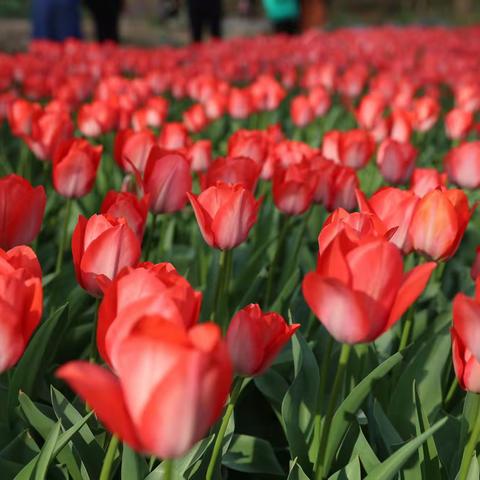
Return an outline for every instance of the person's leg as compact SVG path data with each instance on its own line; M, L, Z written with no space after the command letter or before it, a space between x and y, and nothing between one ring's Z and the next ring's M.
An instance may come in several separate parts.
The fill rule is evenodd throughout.
M217 38L222 38L222 0L206 0L206 6L208 5L209 9L208 13L209 17L208 17L210 32L211 36Z
M55 0L55 5L53 17L55 34L55 39L61 41L67 38L81 38L80 21L80 9L79 0Z
M202 40L203 20L203 9L201 4L202 0L187 0L187 6L190 26L191 36L193 42L199 42Z
M32 37L35 39L52 39L53 33L51 18L52 6L52 0L32 0Z

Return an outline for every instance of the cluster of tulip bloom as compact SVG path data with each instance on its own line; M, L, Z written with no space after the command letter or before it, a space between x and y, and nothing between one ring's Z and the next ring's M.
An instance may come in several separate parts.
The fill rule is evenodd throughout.
M163 47L152 50L70 41L60 44L34 41L26 53L0 56L0 373L0 400L5 412L0 419L0 469L2 478L153 479L287 478L312 479L478 478L480 468L475 451L480 439L480 249L479 223L474 214L480 182L480 29L384 28L239 39L180 48Z

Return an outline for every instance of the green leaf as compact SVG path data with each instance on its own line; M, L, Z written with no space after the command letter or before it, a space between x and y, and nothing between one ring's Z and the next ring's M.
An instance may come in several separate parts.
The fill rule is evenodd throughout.
M287 480L310 480L308 476L305 473L300 465L298 464L296 459L292 462L291 462L289 474L287 478Z
M423 478L441 478L440 465L434 438L432 436L423 444L421 449L419 449L419 455ZM412 386L413 394L413 400L416 407L416 432L418 436L430 428L429 420L422 408L420 399L417 391L415 381Z
M374 382L382 378L389 372L401 361L403 357L401 353L398 352L377 367L356 386L345 399L338 408L333 418L329 437L325 457L325 471L328 471L334 456L350 423L358 410L371 391Z
M443 418L426 431L409 442L400 448L388 458L368 474L365 480L389 480L393 478L412 454L414 454L421 445L432 435L446 423L447 418Z
M123 447L121 467L121 480L144 480L148 473L148 466L143 456L138 454L126 445L124 443Z
M270 368L263 374L253 379L256 386L260 391L269 401L275 411L280 412L282 401L288 390L288 384L282 376L272 368Z
M478 480L480 477L480 473L479 462L478 462L476 453L474 452L473 456L472 457L467 476L466 480Z
M45 321L41 324L34 334L22 357L15 368L9 387L8 411L11 418L20 390L30 396L32 395L37 381L44 376L41 374L46 370L45 357L52 354L51 342L57 328L66 315L66 304L58 309Z
M79 455L91 479L99 478L104 454L103 450L95 438L87 423L79 431L72 440L73 444ZM83 417L77 410L64 396L60 391L51 386L51 396L52 404L56 417L61 421L63 426L68 428L81 421Z
M283 302L284 302L290 297L294 290L298 287L300 274L298 268L290 277L288 281L284 284L280 292L274 302L270 308L270 310L275 311L281 311Z
M7 445L0 451L0 459L2 459L23 464L28 463L35 455L39 453L39 449L28 430L23 430Z
M313 422L317 407L317 398L319 383L319 371L316 358L301 334L298 330L292 340L292 350L294 365L294 379L283 400L281 409L282 417L284 421L286 435L292 458L297 458L300 465L310 473L312 468L308 455L308 447L307 440L310 436L313 426Z
M347 465L339 471L330 476L328 480L361 480L361 471L360 462L358 456L357 456Z
M57 443L61 428L61 424L59 420L49 433L45 442L38 456L35 469L35 480L44 480L46 477L47 471L50 464L54 457L55 447Z
M356 442L353 449L353 455L358 455L359 458L367 474L369 473L381 463L372 448L368 442L361 428L359 426L359 434Z
M234 435L228 451L221 461L223 465L233 470L248 473L259 473L277 475L283 475L284 473L275 455L272 447L268 441L248 435Z

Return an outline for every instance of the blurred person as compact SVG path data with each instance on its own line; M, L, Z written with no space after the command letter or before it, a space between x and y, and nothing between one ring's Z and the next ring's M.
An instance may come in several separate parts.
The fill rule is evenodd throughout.
M124 4L123 0L84 0L91 13L94 21L97 41L101 42L108 41L119 42L119 36L118 27L120 15L123 9Z
M323 0L301 0L301 26L303 31L308 30L312 28L321 27L326 22L327 12L327 6L331 2Z
M263 0L263 6L269 20L272 22L275 33L281 33L294 34L298 32L298 26L300 14L299 0Z
M62 41L68 38L81 38L80 19L80 0L32 0L32 19L33 27L32 35L34 39L45 39L57 41Z
M222 34L221 26L222 16L222 0L187 0L187 5L192 41L194 42L198 42L202 41L204 27L207 26L212 37L217 38L221 38Z

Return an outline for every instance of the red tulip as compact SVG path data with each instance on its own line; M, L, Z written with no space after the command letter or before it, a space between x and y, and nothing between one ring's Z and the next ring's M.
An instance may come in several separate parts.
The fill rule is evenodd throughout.
M465 143L455 148L454 148L445 156L444 167L449 179L454 183L463 188L470 189L477 189L480 185L480 141Z
M390 240L393 243L405 253L409 253L412 248L412 242L411 235L409 231L411 221L419 199L413 192L390 187L386 187L379 190L367 201L362 192L357 191L357 195L360 211L367 213L374 213L383 223L389 230L394 230Z
M37 236L41 227L46 204L46 194L43 186L32 187L30 183L22 177L14 174L0 178L0 248L9 249L15 246L31 243Z
M80 216L72 237L72 255L78 284L92 295L97 296L101 295L102 290L99 282L105 279L113 279L124 267L136 265L141 255L141 248L139 239L123 218L117 219L104 215L94 215L87 220L84 216Z
M0 363L0 373L13 366L21 357L33 332L39 324L43 309L42 276L41 267L33 250L26 246L18 246L6 251L0 249L0 303L1 307L0 326L0 342L1 346Z
M253 110L252 99L248 90L247 89L231 88L228 99L228 104L227 108L230 116L235 119L245 119L251 114Z
M203 140L198 140L191 145L187 154L190 164L192 172L201 172L207 170L210 165L212 161L212 143L210 139L201 139Z
M453 302L453 326L451 330L452 344L452 358L456 375L460 385L465 390L480 393L480 351L479 345L480 337L480 282L477 279L475 297L473 298L468 297L462 293L457 294Z
M320 86L316 86L308 92L308 100L313 111L314 117L321 117L325 115L329 109L331 104L330 96L328 92L324 87Z
M447 174L438 172L435 168L416 168L413 172L410 184L410 190L414 192L418 197L422 198L428 193L440 187L446 186L447 180Z
M445 117L445 132L447 137L451 139L461 139L466 137L473 125L474 118L473 113L462 109L457 108L450 111Z
M103 290L104 296L100 305L98 314L97 344L100 355L108 364L113 365L110 355L115 349L116 345L126 334L133 323L142 316L160 314L163 319L188 328L192 327L198 320L202 298L202 294L194 290L185 278L180 275L170 263L155 264L149 263L143 263L134 268L126 268L116 276L113 281L104 285Z
M474 281L480 276L480 247L477 247L474 262L471 268L471 276Z
M397 247L383 239L377 239L366 242L354 243L345 232L340 232L318 257L317 271L308 273L303 281L303 294L308 305L333 337L339 342L353 344L373 341L394 325L423 291L435 266L433 262L423 264L404 274L402 256Z
M56 191L61 195L68 198L79 198L89 193L93 187L96 178L97 170L100 162L103 146L93 146L83 139L72 139L62 142L57 149L53 161L53 184Z
M240 375L249 376L260 375L269 368L274 359L301 324L288 325L282 316L273 312L263 313L258 304L251 304L237 312L232 319L227 332L226 341L235 371Z
M186 128L182 123L175 122L171 122L165 124L161 130L158 142L159 146L164 149L169 150L180 150L178 149L186 148L190 145L191 141L188 135L188 132Z
M151 151L147 161L144 178L144 186L145 192L149 195L150 205L150 211L156 214L161 213L169 213L181 210L185 205L187 201L187 192L191 190L192 185L192 181L189 162L184 155L179 152L173 152L165 151L156 146Z
M415 164L415 159L417 155L417 150L409 143L401 143L391 139L386 139L380 144L377 155L377 164L384 179L388 182L394 184L402 184L407 182L411 177Z
M138 172L143 173L145 169L148 157L152 149L155 145L155 138L153 134L150 130L145 130L138 132L129 129L118 131L115 139L114 152L114 157L116 162L124 171L131 172L135 172L135 168Z
M130 192L123 192L109 191L105 197L100 208L100 213L112 217L119 218L123 217L126 221L128 225L136 234L140 241L142 240L148 213L148 207L149 201L148 196L145 196L140 199Z
M263 132L255 130L247 130L239 129L228 139L228 156L233 157L247 157L252 159L261 165L265 162L268 152L270 142L266 135Z
M413 113L413 126L417 131L422 132L430 130L437 121L440 113L440 107L437 100L429 96L425 96L415 101Z
M298 95L291 101L290 108L290 116L293 124L297 127L304 127L313 121L314 117L314 113L309 100L306 95Z
M444 191L436 190L429 193L419 201L413 215L409 230L412 240L413 249L427 255L436 261L446 259L454 255L461 241L473 211L469 209L468 199L463 191L453 189Z
M355 172L353 169L336 164L320 155L313 157L310 161L313 175L315 176L315 186L314 201L323 204L327 211L332 211L340 207L350 211L356 207L355 189L359 187L359 181Z
M204 109L201 104L196 104L187 109L183 114L183 122L184 124L190 132L199 132L207 126L208 120Z
M254 192L260 175L261 166L253 160L247 157L228 157L215 160L210 166L207 172L201 178L202 191L211 186L215 186L217 182L236 184L240 184L247 189Z
M77 120L78 127L82 134L88 137L97 137L114 129L117 118L117 111L108 102L102 101L95 101L90 104L83 104L78 111Z
M166 121L168 112L168 101L162 97L150 97L145 106L132 114L132 126L136 132L149 127L154 128L158 128Z
M356 169L364 168L373 154L375 149L375 145L371 136L368 132L361 130L353 130L342 132L333 130L324 135L322 149L323 155L328 159L332 160L336 163Z
M33 103L23 99L15 99L10 105L8 112L8 119L10 128L13 134L17 136L31 136L33 119L41 113L41 107L38 103Z
M412 133L411 116L406 112L402 110L394 110L391 115L387 118L387 122L389 133L389 137L398 142L406 143L410 141L411 133Z
M205 241L210 246L223 250L232 249L246 240L250 230L256 222L261 200L256 201L252 193L240 185L233 185L217 183L217 185L210 187L197 196L187 193L189 199L194 211L200 230Z
M357 120L360 127L369 130L374 128L382 118L383 112L385 108L385 101L383 97L377 93L371 93L363 96L356 113Z
M286 168L278 167L275 171L273 178L273 199L276 207L282 212L288 215L299 215L308 210L313 200L313 196L315 192L315 179L308 164L302 163L300 164L293 164Z
M163 320L161 316L149 316L141 318L121 344L115 375L102 367L80 361L70 362L57 370L57 376L66 381L92 408L108 429L133 448L143 453L153 454L162 458L180 457L205 435L221 413L230 389L232 378L232 368L227 349L222 339L219 327L210 323L198 325L187 331L182 327Z

